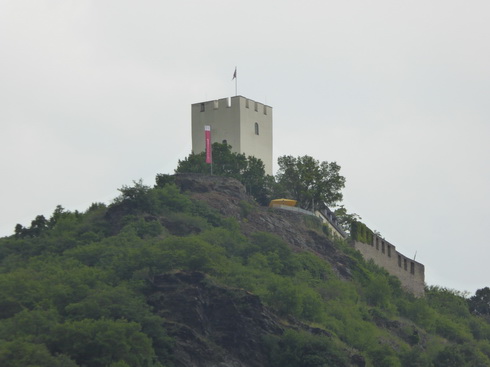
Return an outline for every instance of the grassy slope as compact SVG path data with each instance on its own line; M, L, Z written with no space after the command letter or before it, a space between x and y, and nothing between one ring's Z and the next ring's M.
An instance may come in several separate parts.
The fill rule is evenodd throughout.
M398 281L373 264L364 262L361 256L343 242L334 242L335 249L350 259L351 281L340 278L334 266L308 251L296 252L277 236L264 232L241 234L240 225L253 208L248 205L241 220L224 217L210 207L183 194L172 184L159 188L149 188L136 183L110 206L94 205L84 213L57 211L51 222L18 231L18 235L0 239L0 366L172 366L172 340L165 332L161 318L152 311L145 299L149 281L154 275L179 269L205 272L217 284L244 289L255 294L283 320L298 320L324 332L317 334L292 328L281 336L264 334L264 344L269 348L270 366L350 366L353 355L362 356L368 366L490 366L490 327L486 321L469 313L466 300L454 291L430 287L424 299L416 299L403 292ZM326 233L316 223L303 223L323 237Z

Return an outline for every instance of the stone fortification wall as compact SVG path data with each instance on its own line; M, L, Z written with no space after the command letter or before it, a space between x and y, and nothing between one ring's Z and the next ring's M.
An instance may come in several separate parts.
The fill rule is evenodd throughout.
M423 297L425 285L425 270L424 265L408 257L397 251L395 246L376 234L364 225L358 222L357 229L351 229L351 234L353 247L358 250L366 261L371 260L377 265L384 268L390 274L397 277L400 281L403 288L417 297ZM320 218L324 224L328 226L334 236L346 239L347 236L338 223L332 211L328 208L322 211L311 212L300 208L281 205L275 205L274 208L287 210L309 215L314 215Z
M409 258L397 251L395 246L384 239L374 234L371 243L367 244L363 242L354 240L353 245L363 256L367 260L372 259L374 263L386 269L390 274L395 276L401 281L402 287L413 294L418 297L424 296L425 278L425 270L424 265Z

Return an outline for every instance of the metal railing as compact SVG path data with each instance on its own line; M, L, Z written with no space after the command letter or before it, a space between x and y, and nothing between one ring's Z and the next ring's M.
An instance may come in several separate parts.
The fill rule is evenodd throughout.
M294 207L285 205L274 205L270 207L274 209L277 209L287 210L289 211L296 212L308 215L316 216L315 213L312 212L298 207Z

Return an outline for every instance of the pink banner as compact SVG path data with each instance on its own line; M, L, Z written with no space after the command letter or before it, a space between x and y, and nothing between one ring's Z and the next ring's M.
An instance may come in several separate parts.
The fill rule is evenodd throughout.
M211 137L211 127L209 126L205 126L205 138L206 158L206 163L211 164L212 162L212 156Z

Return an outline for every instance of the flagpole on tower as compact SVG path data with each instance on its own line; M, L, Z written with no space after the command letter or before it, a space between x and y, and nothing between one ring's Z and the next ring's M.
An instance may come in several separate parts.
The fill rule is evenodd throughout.
M237 97L237 67L235 67L235 69L232 80L234 79L235 81L235 94Z

